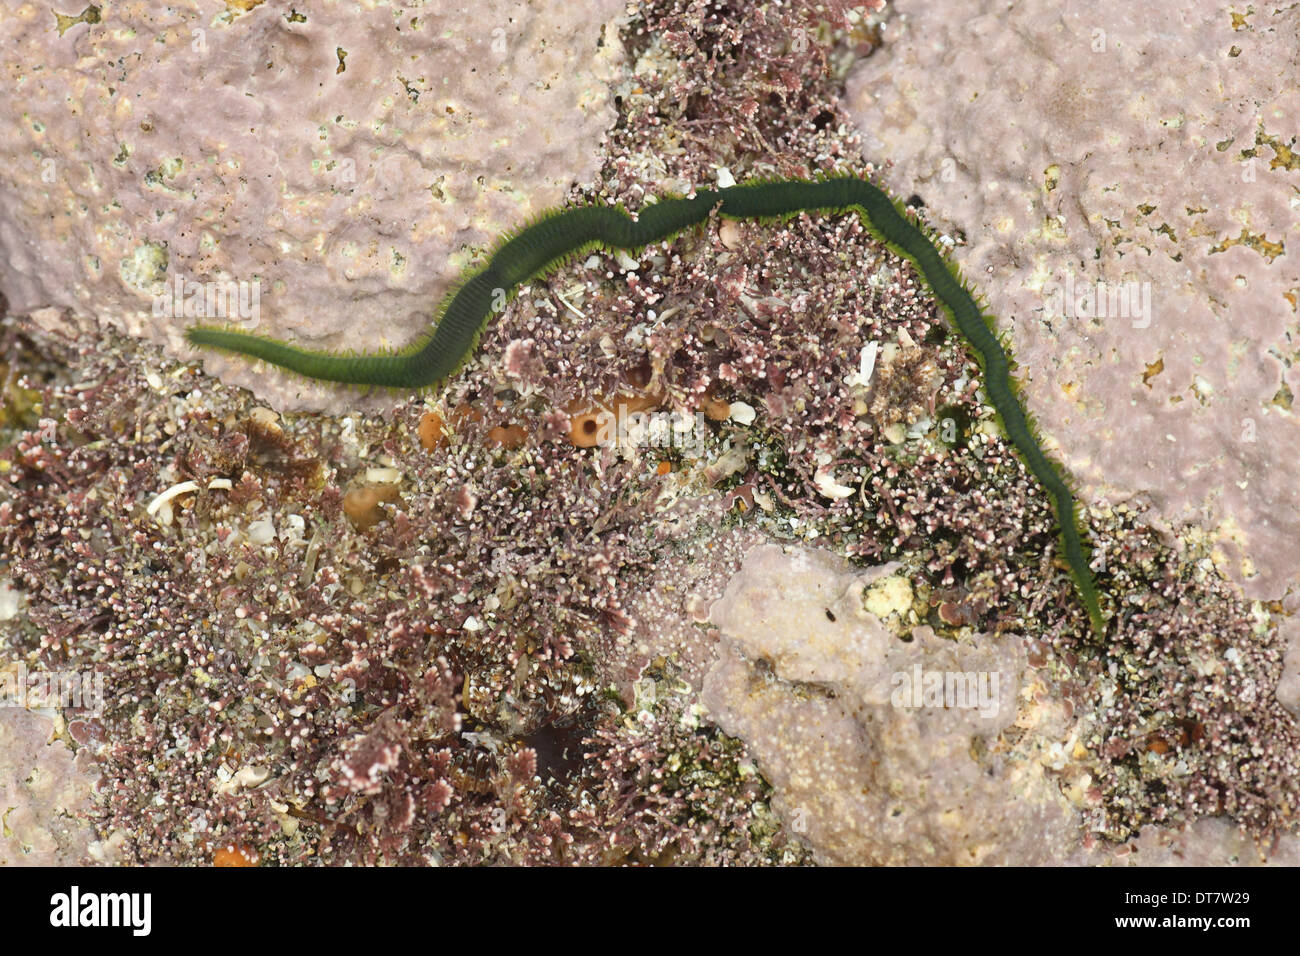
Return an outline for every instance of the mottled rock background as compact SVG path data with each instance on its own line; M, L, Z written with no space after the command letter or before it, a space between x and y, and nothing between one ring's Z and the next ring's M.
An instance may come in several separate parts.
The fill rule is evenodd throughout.
M703 701L724 731L746 740L777 793L773 806L795 832L803 833L822 863L861 865L1030 865L1061 860L1078 846L1080 820L1043 768L1064 727L1060 709L1036 704L1024 678L1026 659L1024 644L1012 634L996 642L987 634L963 644L937 638L928 627L893 634L880 620L911 611L911 585L887 566L863 571L827 552L767 544L751 551L710 614L722 633L719 659L705 679ZM979 675L990 691L986 708L899 705L897 674L910 680L918 667L923 673Z
M196 0L105 4L96 22L61 23L49 5L4 0L0 4L0 107L8 132L0 146L0 288L18 315L46 307L105 322L164 345L177 357L191 356L180 335L194 319L153 317L153 300L178 274L189 280L259 282L260 332L322 348L367 350L404 344L424 328L444 291L502 232L562 201L570 182L586 180L598 166L601 136L614 120L608 83L621 56L617 26L622 0L551 4L496 0L468 3L425 2L213 3ZM205 368L281 407L332 409L357 406L356 396L210 355Z
M149 350L75 355L0 459L12 475L0 528L21 543L24 589L40 594L16 633L40 648L57 627L75 664L127 643L140 656L229 656L228 635L257 632L286 660L305 662L251 682L236 666L200 681L182 668L113 725L64 735L108 761L111 816L128 857L204 861L217 837L250 844L280 863L343 860L825 863L1257 862L1260 849L1227 818L1148 828L1119 846L1095 841L1097 806L1130 784L1138 822L1162 773L1244 788L1264 773L1208 776L1205 758L1295 768L1275 714L1253 695L1273 684L1264 650L1277 607L1238 627L1247 608L1227 600L1208 560L1203 590L1168 589L1172 609L1131 588L1140 621L1120 629L1109 667L1126 685L1094 681L1066 644L1026 648L958 573L951 594L894 564L853 572L834 550L865 558L876 530L856 523L852 538L831 517L897 508L911 529L895 538L909 562L933 542L921 544L914 515L952 529L943 469L906 468L907 484L864 499L871 443L925 442L945 372L918 344L931 304L886 267L851 283L831 264L861 226L707 229L694 248L610 267L595 257L539 284L492 332L476 365L435 406L480 403L452 445L421 449L424 408L404 405L393 418L288 416L283 423L191 369L171 367ZM1294 12L1148 11L1104 1L1082 13L1038 1L900 3L879 50L856 65L848 100L866 145L838 118L838 77L875 42L877 22L864 16L822 31L823 7L756 8L752 18L704 27L707 4L648 3L669 27L631 32L623 63L615 4L105 6L102 21L0 0L1 112L23 118L0 185L0 292L44 324L92 325L97 319L183 355L182 319L155 320L151 298L174 276L263 283L261 330L339 349L398 344L419 330L447 284L506 227L560 201L570 185L625 201L748 169L793 174L814 163L895 163L883 172L900 196L916 195L1013 339L1030 401L1088 499L1148 506L1175 546L1197 554L1199 525L1217 537L1216 564L1258 598L1281 598L1295 579ZM697 458L623 460L563 442L567 400L593 396L645 365L694 409L705 391L725 382L750 402ZM79 820L91 784L48 718L22 713L0 724L0 797L13 807L10 845L34 863L105 853ZM990 722L947 711L899 711L879 684L894 673L924 667L1006 673L1014 695ZM160 775L151 749L186 729L188 742L293 694L280 739L311 745L293 757L243 751L234 777L196 742ZM1059 317L1047 306L1052 283L1149 282L1153 322ZM205 368L280 408L367 409L366 400L241 362L206 358ZM1050 523L1034 489L995 483L970 496L984 553L1017 550L990 529ZM816 314L822 336L785 335L788 303L770 295L749 326L734 301L762 282L849 290ZM381 464L400 477L387 517L367 538L347 528L337 507L347 486ZM873 406L838 412L839 376L858 369L858 346L887 339L874 375ZM160 490L214 474L239 479L163 520L143 508ZM128 568L67 560L69 528L103 534L102 511ZM1004 568L1002 598L1025 597L1050 619L1050 554L1039 567ZM360 718L334 681L367 670L374 685L415 688ZM791 52L792 26L805 14L836 65L823 75ZM1241 682L1198 680L1153 634L1204 650L1207 672L1233 664ZM122 573L130 600L90 634L100 580ZM275 464L325 463L324 493L297 491ZM818 549L751 548L765 537L821 537ZM1214 706L1172 715L1173 682ZM1288 771L1258 802L1290 812ZM1278 696L1300 706L1296 648ZM523 426L523 448L490 438L497 421ZM1209 744L1169 735L1172 716L1210 736ZM1122 572L1149 571L1139 535ZM764 249L765 268L714 254ZM1281 834L1273 861L1295 860L1294 835ZM124 718L148 723L156 737L123 734ZM1188 802L1188 816L1242 807ZM1103 779L1131 751L1129 778ZM46 478L89 467L69 488Z
M1300 838L1286 833L1265 849L1228 820L1205 816L1184 827L1146 827L1132 840L1115 845L1091 839L1081 811L1096 799L1093 776L1074 761L1087 755L1076 713L1014 635L979 635L957 642L938 638L929 627L907 628L913 595L906 578L890 567L858 569L827 551L769 544L751 549L709 615L720 632L716 661L704 679L702 700L723 730L744 740L775 791L772 805L790 830L801 834L822 864L873 865L1295 865L1300 858ZM998 674L997 710L898 706L896 676L922 672Z
M1009 332L1024 372L1027 400L1087 498L1149 502L1153 522L1199 524L1217 537L1220 567L1254 598L1283 599L1300 581L1300 501L1293 463L1300 459L1300 427L1291 402L1300 385L1300 327L1297 323L1300 159L1293 152L1300 101L1299 8L1103 1L1083 7L1046 0L1009 4L997 0L897 1L882 50L859 64L847 82L850 108L873 157L893 162L883 178L899 194L921 193L936 224L962 234L954 255ZM1123 317L1079 319L1053 314L1049 292L1072 274L1075 283L1149 282L1153 306L1149 328ZM1286 701L1297 707L1294 653ZM1291 643L1300 647L1300 627L1290 621Z
M91 788L98 774L88 760L89 754L76 757L58 737L57 719L48 714L11 707L0 707L0 866L39 865L78 865L89 859L111 859L109 847L96 841L85 817L91 802Z

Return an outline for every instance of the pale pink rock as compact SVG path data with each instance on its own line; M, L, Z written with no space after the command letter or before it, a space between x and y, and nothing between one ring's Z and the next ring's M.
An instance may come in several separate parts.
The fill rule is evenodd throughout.
M806 841L822 864L859 865L948 864L1036 864L1062 859L1078 847L1081 819L1046 773L1040 755L1065 732L1060 710L1021 707L1020 695L1027 653L1015 637L960 644L938 638L928 627L915 627L908 643L884 626L863 601L868 587L891 574L889 568L860 572L829 552L765 545L752 550L711 613L721 633L720 659L705 677L702 701L723 730L744 740L775 791L772 805L788 829ZM907 692L917 668L923 673L970 674L989 679L988 708L931 706ZM999 742L999 735L1014 722L1023 729L1014 747Z
M1113 863L1122 865L1162 867L1211 867L1300 866L1300 839L1293 835L1282 835L1274 844L1262 847L1228 820L1221 818L1202 818L1183 828L1144 827L1138 836L1121 848L1102 848L1097 855L1109 855Z
M244 305L257 289L256 330L318 348L365 350L404 344L425 328L444 291L501 233L562 202L571 183L586 181L598 167L600 139L614 118L607 81L622 56L616 27L625 5L619 0L544 5L515 0L409 5L383 2L258 5L247 11L189 0L103 4L99 23L78 23L60 35L48 4L0 0L0 114L10 119L0 149L0 290L16 314L51 307L81 319L107 322L189 357L181 332L194 318L154 316L155 297L169 293L177 276L202 283L243 282ZM357 396L226 357L207 357L207 369L281 407L355 408Z
M98 774L81 768L69 748L54 736L54 722L50 717L14 706L0 707L0 866L78 865L91 861L92 847L102 849L85 815L90 808L92 788Z
M954 255L1012 339L1027 382L1027 401L1089 500L1151 502L1157 522L1200 524L1217 536L1223 569L1254 597L1275 599L1300 583L1299 421L1287 405L1300 387L1300 328L1297 324L1300 159L1290 154L1300 106L1300 74L1296 54L1300 7L1165 3L960 0L898 0L883 49L857 66L848 83L849 106L867 142L867 159L893 161L884 178L899 195L921 194L936 225L966 234ZM1076 283L1150 283L1150 326L1140 314L1093 320L1049 315L1047 293L1072 275Z
M1262 846L1225 818L1201 818L1179 828L1148 826L1126 844L1110 844L1085 834L1083 811L1094 798L1082 723L1056 700L1015 639L977 635L970 644L939 639L928 626L914 627L907 643L867 610L863 594L883 569L857 570L829 552L767 544L751 550L710 613L721 633L717 661L705 676L702 702L722 730L743 740L774 790L772 805L788 829L808 844L821 864L860 865L1295 865L1300 858L1300 838L1284 833ZM896 674L922 671L994 673L1001 675L997 712L986 717L970 709L898 706Z

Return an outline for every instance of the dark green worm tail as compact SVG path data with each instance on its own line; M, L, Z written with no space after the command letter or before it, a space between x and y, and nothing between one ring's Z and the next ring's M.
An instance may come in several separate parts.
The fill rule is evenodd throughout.
M1010 361L983 311L955 269L926 234L890 196L866 180L853 176L837 176L814 180L756 181L722 189L698 191L692 198L670 197L643 207L635 220L620 208L597 203L550 212L504 240L481 269L470 274L442 303L431 330L407 348L374 354L346 355L305 350L264 336L219 327L193 326L186 333L190 343L255 357L313 379L407 390L423 389L447 379L472 354L491 315L504 307L521 283L547 273L591 248L634 250L670 238L705 221L716 206L722 217L776 222L804 212L857 212L870 234L915 266L947 315L968 342L983 371L987 393L1008 436L1028 469L1052 498L1065 556L1094 631L1100 636L1106 630L1072 493L1060 468L1046 454L1018 397Z

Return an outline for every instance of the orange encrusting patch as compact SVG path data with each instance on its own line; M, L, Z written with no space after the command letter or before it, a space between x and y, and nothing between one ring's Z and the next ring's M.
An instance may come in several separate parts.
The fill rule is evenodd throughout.
M662 392L652 392L639 394L619 392L611 400L594 405L578 400L570 402L565 408L570 418L569 440L577 447L590 448L610 439L614 433L618 419L640 412L656 409L663 404L664 396Z
M445 445L448 438L448 429L442 415L434 411L429 411L423 415L417 427L417 434L423 448L430 452ZM487 438L493 444L510 449L521 447L526 440L528 432L522 425L506 424L493 427L488 433ZM466 421L479 422L483 420L484 414L473 406L462 404L453 409L449 416L453 428Z
M260 858L256 851L244 844L229 844L216 850L213 856L212 866L217 867L253 867L259 864Z
M520 447L525 443L527 436L526 430L521 425L506 425L493 427L488 434L489 441L499 446L509 449L515 449Z
M706 390L701 407L705 416L714 421L725 421L731 414L730 403L718 396L719 389L715 383Z
M381 503L396 500L398 496L398 484L385 482L383 483L369 483L352 489L345 494L343 502L343 511L356 530L364 532L387 517L386 512L380 507Z
M448 435L448 424L439 412L429 410L421 419L417 429L419 440L426 451L431 451L446 444ZM484 418L483 413L469 404L462 404L455 407L449 415L450 425L453 430L466 421L479 422Z
M431 411L423 414L417 429L419 440L423 448L427 451L431 451L445 443L446 428L442 416L435 412Z

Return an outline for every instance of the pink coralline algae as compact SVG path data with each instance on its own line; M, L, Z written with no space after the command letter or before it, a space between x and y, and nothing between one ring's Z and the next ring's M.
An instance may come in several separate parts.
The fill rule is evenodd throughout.
M51 865L76 865L92 858L104 863L112 860L112 842L99 842L88 821L92 788L98 775L87 754L75 756L58 736L55 721L47 716L9 706L0 710L0 866Z
M906 615L911 609L911 585L885 567L864 575L827 553L767 545L752 551L710 617L722 631L723 653L706 679L704 701L723 728L752 744L761 770L778 789L775 805L785 822L815 847L819 862L862 865L1042 863L1060 856L1077 842L1079 819L1037 758L1048 745L1038 724L1046 710L1020 704L1026 649L1014 636L995 641L988 634L960 644L939 639L927 628L917 628L905 642L881 624L879 615L891 608ZM955 691L951 700L931 700L925 678L936 674ZM959 700L952 674L963 680Z

